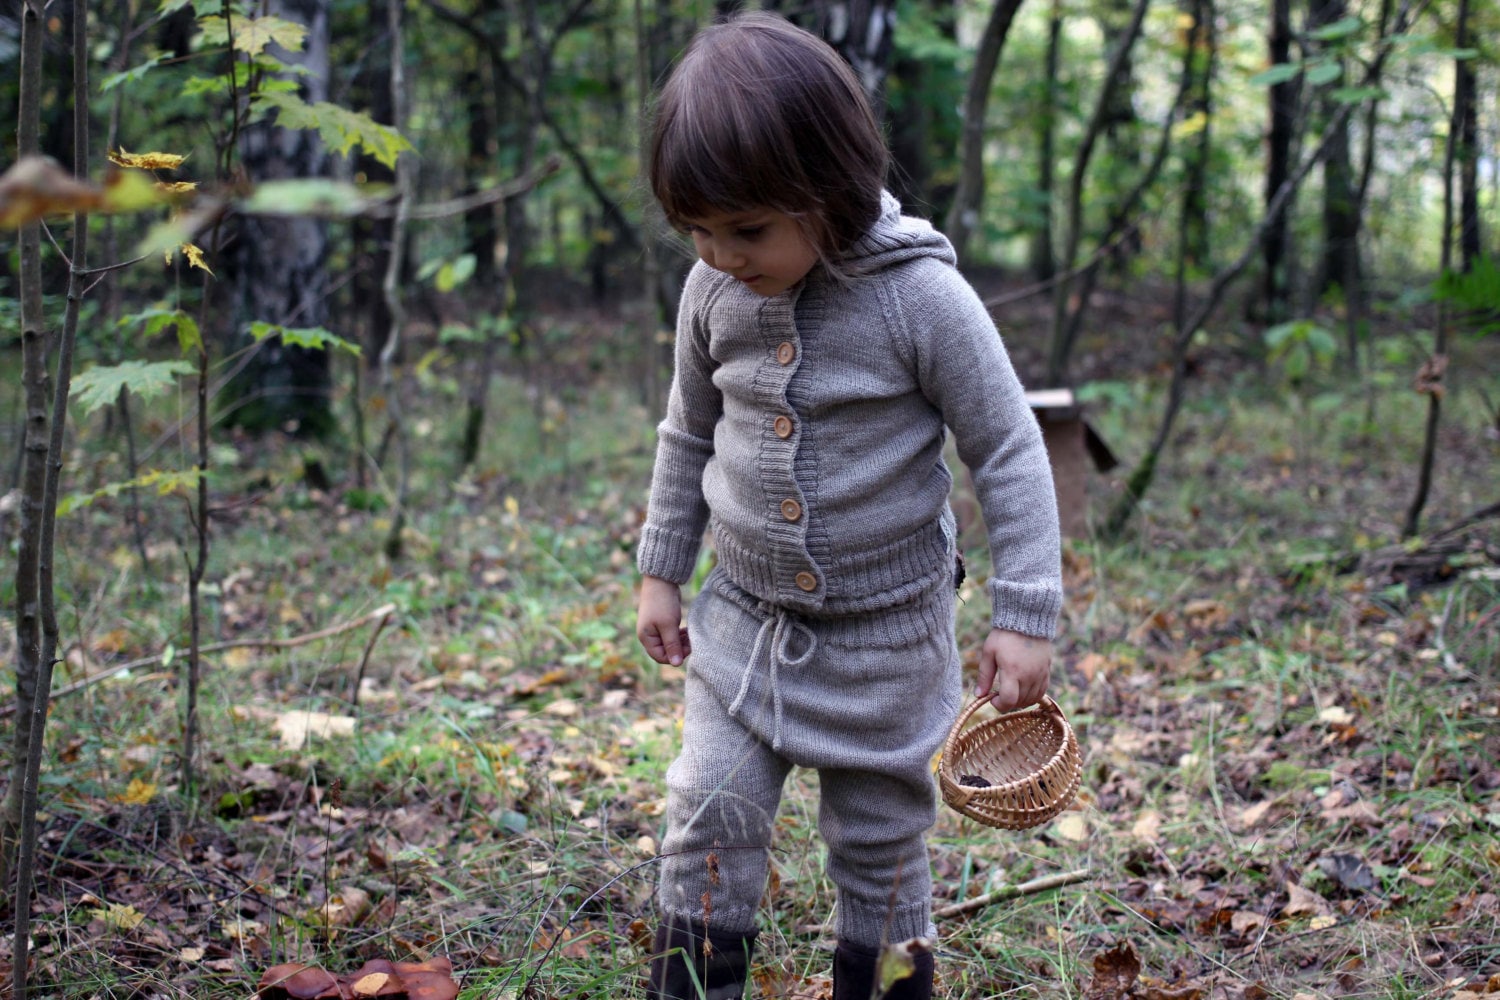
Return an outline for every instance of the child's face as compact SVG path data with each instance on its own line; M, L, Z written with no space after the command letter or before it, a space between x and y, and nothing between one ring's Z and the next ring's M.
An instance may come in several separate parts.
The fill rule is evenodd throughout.
M769 297L782 293L800 282L819 259L818 252L804 235L801 227L793 217L774 209L760 208L683 220L701 259L710 266L732 276L758 295Z

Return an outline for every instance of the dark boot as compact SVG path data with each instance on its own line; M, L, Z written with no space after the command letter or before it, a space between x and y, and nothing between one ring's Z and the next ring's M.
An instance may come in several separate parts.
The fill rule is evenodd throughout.
M877 993L879 961L881 950L841 941L834 952L833 1000L931 1000L935 967L934 957L930 951L922 950L913 955L914 970L912 976L896 981L888 992Z
M700 923L671 918L656 930L647 996L656 1000L738 1000L745 994L755 933L744 935L708 930L706 934Z

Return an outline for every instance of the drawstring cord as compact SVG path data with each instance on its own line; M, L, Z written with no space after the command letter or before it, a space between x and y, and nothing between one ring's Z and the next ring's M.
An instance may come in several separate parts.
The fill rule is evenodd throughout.
M732 717L738 718L742 704L748 693L751 679L768 639L770 644L768 674L774 717L772 750L780 753L782 740L782 700L779 685L779 668L783 666L795 669L802 667L811 660L816 651L817 644L816 633L785 609L763 605L764 610L773 611L763 622L758 631L742 676L740 688L728 711ZM806 647L800 655L793 657L789 655L792 638L798 632L805 638Z

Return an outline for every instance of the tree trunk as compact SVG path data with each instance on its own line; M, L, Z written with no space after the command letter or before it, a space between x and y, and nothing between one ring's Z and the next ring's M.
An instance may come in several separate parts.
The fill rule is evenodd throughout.
M1428 395L1428 411L1418 471L1418 481L1403 524L1402 537L1407 540L1418 534L1422 514L1430 491L1435 464L1438 428L1441 416L1445 372L1447 367L1447 342L1450 312L1447 303L1440 303L1436 326L1434 351L1419 377L1419 391ZM1455 72L1455 92L1443 165L1443 211L1440 244L1441 270L1445 273L1451 269L1453 261L1454 195L1454 174L1463 143L1463 101L1459 100L1460 75ZM1459 0L1456 29L1457 46L1463 47L1468 38L1470 9L1470 0ZM1466 60L1456 59L1454 63L1461 65Z
M897 14L895 0L812 0L791 4L776 0L770 0L763 5L768 9L781 12L800 26L824 39L841 54L854 70L863 87L878 121L886 121L885 81L889 71Z
M1264 197L1267 205L1282 188L1291 169L1291 155L1296 126L1296 112L1300 97L1300 75L1294 79L1272 85L1268 94L1268 111L1269 117ZM1289 232L1288 213L1279 213L1273 218L1269 218L1262 242L1261 310L1258 317L1269 325L1282 322L1290 316L1290 294L1287 270L1287 256ZM1268 57L1272 65L1284 64L1290 61L1292 39L1291 0L1272 0L1272 16L1268 42Z
M944 228L960 260L966 259L971 241L979 228L984 190L983 157L987 110L991 86L1010 28L1023 0L996 0L978 45L963 104L959 180Z
M1212 138L1213 87L1216 61L1215 11L1213 0L1189 0L1187 5L1190 22L1184 41L1189 50L1185 63L1193 81L1185 110L1189 119L1201 119L1202 123L1185 170L1186 179L1181 221L1183 248L1183 262L1191 272L1211 267L1210 227L1207 196L1210 188L1208 172Z
M1072 285L1068 276L1074 267L1083 228L1083 189L1095 146L1104 132L1116 100L1112 90L1123 81L1122 67L1127 64L1132 49L1140 34L1150 0L1137 0L1130 23L1116 42L1094 109L1086 126L1075 156L1065 208L1066 212L1064 247L1059 263L1063 276L1053 289L1053 317L1046 384L1055 386L1066 385L1068 361L1073 345L1066 320L1068 296Z
M1043 105L1038 120L1038 161L1037 184L1040 206L1040 216L1031 240L1030 269L1036 280L1042 283L1051 280L1056 272L1055 250L1053 244L1055 176L1055 144L1057 115L1060 90L1058 75L1062 26L1061 1L1053 0L1049 20L1043 91Z
M1338 116L1343 123L1333 134L1327 158L1323 165L1323 246L1316 290L1320 295L1336 288L1346 297L1351 293L1350 280L1357 282L1359 271L1357 233L1358 221L1349 137L1348 116ZM1325 0L1314 3L1308 25L1313 29L1335 23L1347 15L1347 0ZM1334 90L1345 85L1346 77L1342 70L1338 77L1321 87L1320 97L1324 115L1332 127L1337 106L1331 95ZM1359 349L1358 341L1348 341L1345 346L1347 363L1358 367Z
M1460 197L1457 235L1462 271L1469 272L1483 253L1477 168L1480 151L1479 141L1476 76L1473 59L1455 60L1454 116L1458 146L1456 154ZM1457 28L1456 46L1461 49L1471 48L1472 42L1466 1Z
M903 205L924 207L922 214L932 217L945 211L951 203L952 186L934 184L934 164L953 162L957 132L951 127L952 119L940 101L931 96L948 83L951 71L946 65L931 59L897 55L893 59L891 75L899 84L898 88L887 87L887 113L893 171L888 185ZM950 0L925 0L920 17L931 22L940 34L950 39L956 34L956 12Z
M378 218L361 216L353 220L351 233L356 263L350 282L352 312L362 316L361 335L364 350L362 364L374 369L391 324L381 286L391 250L392 219L385 217ZM369 0L363 12L365 34L374 40L351 85L352 104L367 109L372 120L387 125L392 124L389 78L390 45L386 33L386 9L390 0ZM394 183L394 171L373 156L361 155L357 161L357 169L369 182L388 185Z
M42 663L41 601L39 567L49 428L48 402L50 382L46 365L48 348L42 292L40 223L22 225L18 234L23 387L25 415L18 544L15 567L16 688L17 722L13 736L12 771L0 823L0 862L4 867L0 892L8 892L22 826L24 791L32 741L33 713ZM20 95L17 135L18 158L40 153L41 69L45 23L42 0L25 0L21 13ZM25 900L13 900L16 914L29 903Z
M326 327L330 316L328 275L325 268L329 247L326 221L304 216L242 216L230 263L234 279L234 319L236 332L243 337L251 321L263 321L292 328ZM232 386L229 422L256 431L280 429L304 436L321 436L333 430L335 423L330 404L331 377L328 351L286 346L277 338L264 342ZM284 129L261 121L240 134L239 153L247 176L252 182L325 176L328 154L316 131ZM303 24L307 29L303 52L279 54L286 63L306 69L307 74L294 76L308 104L329 99L329 0L267 0L267 13Z

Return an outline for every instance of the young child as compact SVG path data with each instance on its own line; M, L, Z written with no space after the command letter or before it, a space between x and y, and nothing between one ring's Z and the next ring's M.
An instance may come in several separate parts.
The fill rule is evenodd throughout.
M736 998L744 991L783 780L794 765L819 771L819 826L836 895L835 1000L870 1000L882 945L934 934L925 834L937 815L932 761L961 705L960 659L955 640L955 529L943 452L945 425L952 430L981 504L995 569L988 585L993 627L980 652L978 690L1002 710L1037 702L1046 690L1061 599L1058 522L1048 463L1037 425L986 309L956 270L951 244L927 223L904 217L883 184L889 154L857 79L830 46L773 15L751 12L700 32L658 96L649 152L649 182L669 221L690 235L700 260L688 277L679 312L674 382L659 438L648 512L639 548L638 636L653 660L688 666L682 753L671 767L658 899L661 915L650 979L650 996ZM683 623L679 585L691 579L706 526L712 527L718 559ZM933 957L924 952L887 997L930 997Z

